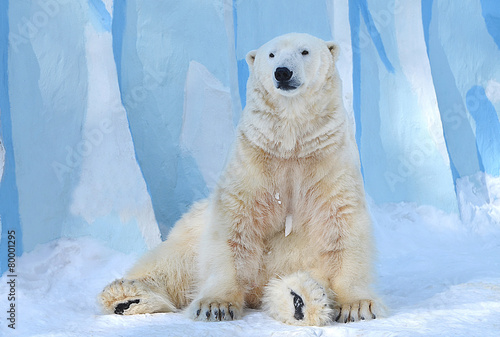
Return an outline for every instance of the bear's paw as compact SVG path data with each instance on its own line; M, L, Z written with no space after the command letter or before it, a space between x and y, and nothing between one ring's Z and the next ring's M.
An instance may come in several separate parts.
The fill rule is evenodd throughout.
M191 304L187 309L186 312L189 317L195 320L204 321L214 322L219 321L228 321L235 320L241 318L242 312L242 306L232 302L223 300L209 299L202 299L198 300L194 300Z
M381 317L385 315L385 308L375 300L359 300L354 302L339 305L334 308L334 316L336 317L335 321L342 323L355 322L361 320L367 320L376 319L377 317Z
M172 312L177 311L170 301L162 294L153 291L143 282L139 280L118 279L114 281L103 290L99 296L99 301L105 313L123 315L128 315L161 312Z
M311 325L320 326L326 325L330 323L332 319L333 294L328 294L329 292L306 272L298 272L285 277L272 279L265 288L263 303L264 310L272 317L287 324L294 325L307 326Z

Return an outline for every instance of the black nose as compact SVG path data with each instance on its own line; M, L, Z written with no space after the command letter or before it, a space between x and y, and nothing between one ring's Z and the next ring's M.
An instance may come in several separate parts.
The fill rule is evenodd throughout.
M285 67L278 67L276 70L274 75L276 80L279 82L286 81L290 80L293 74L294 73L287 68Z

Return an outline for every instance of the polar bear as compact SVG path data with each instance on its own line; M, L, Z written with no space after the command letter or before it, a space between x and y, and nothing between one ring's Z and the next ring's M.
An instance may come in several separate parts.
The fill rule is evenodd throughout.
M244 307L262 308L272 317L287 324L302 325L326 325L333 321L346 322L376 318L383 313L384 307L371 289L373 249L370 218L366 205L357 147L341 99L341 85L335 64L339 51L337 45L306 34L292 33L275 38L245 56L250 70L247 88L247 101L228 162L211 197L198 203L175 224L166 241L139 260L125 278L114 281L100 295L101 304L107 313L130 314L184 311L191 319L207 321L225 321L241 318Z

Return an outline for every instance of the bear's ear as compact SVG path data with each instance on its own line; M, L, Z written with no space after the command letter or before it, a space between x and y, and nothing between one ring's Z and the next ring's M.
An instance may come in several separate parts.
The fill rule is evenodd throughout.
M331 41L327 42L326 43L328 48L333 57L335 63L337 61L339 54L339 46L335 43Z
M246 56L246 61L250 69L252 69L253 65L254 64L257 51L258 50L253 50L249 52L248 52Z

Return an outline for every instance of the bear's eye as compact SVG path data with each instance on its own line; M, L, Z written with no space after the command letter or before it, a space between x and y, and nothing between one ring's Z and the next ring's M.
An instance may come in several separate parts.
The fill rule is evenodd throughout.
M304 56L309 54L310 53L306 50L303 50L301 54L304 55Z
M272 53L270 53L269 56L269 58L274 58L275 55Z

